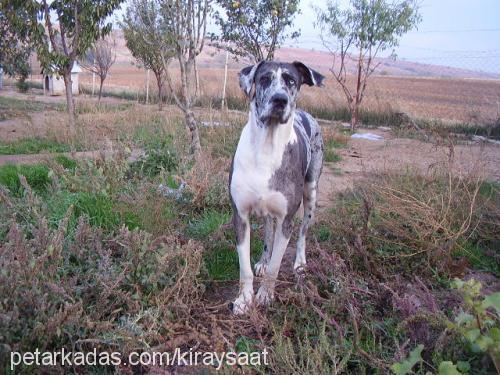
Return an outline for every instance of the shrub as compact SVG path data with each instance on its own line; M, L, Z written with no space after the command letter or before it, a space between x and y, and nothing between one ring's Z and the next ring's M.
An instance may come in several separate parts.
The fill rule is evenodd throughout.
M69 235L67 229L72 212L70 208L55 228L48 227L45 217L49 216L45 205L33 198L22 202L13 200L4 194L1 198L7 211L2 213L3 217L18 218L8 223L9 229L5 241L0 241L0 296L0 340L7 351L30 351L37 347L40 351L52 351L64 348L68 351L80 350L89 351L96 347L100 351L117 350L126 355L131 350L145 350L165 342L166 337L172 338L178 331L178 321L195 326L191 313L203 290L198 278L202 266L201 247L195 242L182 240L173 236L154 237L146 232L124 228L113 234L107 234L91 226L84 217L80 217L73 235ZM29 228L24 223L23 218L12 214L19 211L19 204L27 205L24 210L32 216ZM7 363L0 363L0 368L6 368Z
M458 255L464 248L464 242L484 243L486 231L491 234L492 224L488 219L498 205L492 204L492 199L479 195L481 183L479 179L472 176L460 176L441 170L436 170L426 175L420 175L411 171L401 174L388 174L367 179L358 185L358 189L340 199L328 220L332 233L345 239L349 245L347 251L352 267L372 272L376 275L389 275L401 272L405 272L409 269L428 275L438 273L445 275L454 275L463 272L467 264Z
M131 166L131 169L136 172L146 176L153 177L157 175L162 171L173 172L178 168L179 162L179 158L173 144L171 136L163 136L162 138L151 140L146 146L145 151L145 155L142 157Z
M16 82L16 86L18 90L22 93L26 93L29 90L30 86L28 82L26 82L26 78L24 77L20 77Z
M191 208L195 211L200 212L211 209L222 211L227 211L231 209L229 198L228 183L228 174L226 170L230 163L227 159L216 159L208 153L204 153L195 163L190 170L186 172L185 180L187 185L188 193L190 197L189 203Z

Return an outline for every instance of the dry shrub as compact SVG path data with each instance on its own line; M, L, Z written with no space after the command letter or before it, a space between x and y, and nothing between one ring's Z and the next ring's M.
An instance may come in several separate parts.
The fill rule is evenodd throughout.
M188 191L191 196L190 203L190 207L196 211L201 211L212 208L217 209L226 210L230 208L228 187L228 170L230 163L228 159L220 158L215 158L208 152L204 152L195 162L191 169L185 174L185 181L187 185Z
M468 263L463 259L455 259L458 251L466 251L466 243L485 236L484 232L488 231L494 237L493 228L498 229L498 202L494 203L490 197L480 193L483 182L482 177L475 175L454 173L450 165L445 168L437 167L425 175L409 170L403 173L389 173L370 177L360 183L353 193L346 195L336 207L335 215L329 215L328 222L334 234L339 234L346 242L345 249L352 268L371 272L383 279L392 274L409 270L429 276L435 269L444 275L459 276L464 272Z
M192 311L199 303L203 287L199 280L202 264L202 246L196 242L183 240L174 236L155 237L141 230L131 231L123 227L114 234L108 234L97 228L92 227L81 217L73 234L68 236L67 229L71 207L57 228L52 228L47 222L46 208L33 194L24 180L26 196L23 200L11 199L4 190L0 196L3 208L3 217L10 218L8 231L0 247L0 340L7 350L27 351L37 348L41 350L58 350L63 347L70 351L76 347L82 350L96 347L100 350L119 350L126 354L129 350L146 349L164 342L180 333L185 334L193 325ZM18 216L24 211L30 216ZM20 205L27 206L19 211Z

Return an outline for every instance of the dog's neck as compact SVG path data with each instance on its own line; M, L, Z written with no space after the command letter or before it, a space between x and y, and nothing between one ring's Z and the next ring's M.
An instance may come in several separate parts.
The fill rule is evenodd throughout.
M274 153L277 151L282 151L286 145L294 139L295 135L293 129L295 113L295 109L291 114L287 122L283 124L274 124L268 125L261 122L257 114L254 102L252 100L249 116L250 129L252 142L255 148L255 151L266 153Z

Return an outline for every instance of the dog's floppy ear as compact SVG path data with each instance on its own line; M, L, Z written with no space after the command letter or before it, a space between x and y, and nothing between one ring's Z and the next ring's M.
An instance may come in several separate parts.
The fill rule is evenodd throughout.
M323 81L325 77L316 71L308 67L301 62L295 61L293 64L299 72L302 78L302 82L310 86L319 86L319 87L323 86Z
M240 71L239 76L239 81L240 87L245 93L249 98L252 90L254 83L255 71L256 73L257 69L261 63L260 61L259 63L252 66L245 67L245 68Z

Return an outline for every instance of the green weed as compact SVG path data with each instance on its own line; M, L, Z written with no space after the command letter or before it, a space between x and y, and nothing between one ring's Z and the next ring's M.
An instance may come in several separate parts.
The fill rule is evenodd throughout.
M324 161L328 163L336 163L341 161L342 159L342 158L335 150L331 149L326 149L324 152Z
M42 194L46 191L47 187L50 183L49 170L47 166L39 164L31 165L17 165L7 164L9 165L0 166L0 183L8 188L13 195L20 197L23 195L24 189L19 179L19 175L23 175L26 179L27 183L38 193Z
M189 223L187 227L186 232L190 237L201 240L206 239L220 228L222 224L228 223L230 216L229 212L220 212L211 210L203 213L201 217L193 220Z
M64 168L70 171L74 171L77 168L78 164L76 160L71 158L64 155L57 155L54 159L56 162Z
M69 145L52 140L47 139L35 138L24 138L16 141L8 142L0 141L0 155L30 154L47 153L59 153L72 151Z

